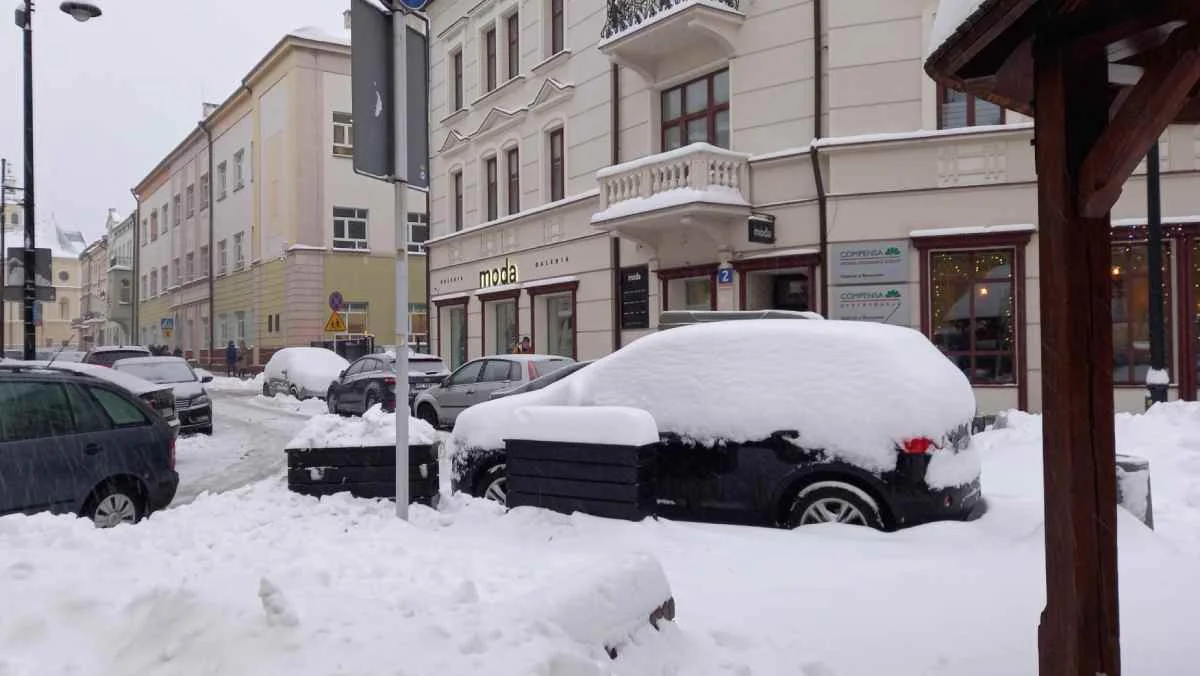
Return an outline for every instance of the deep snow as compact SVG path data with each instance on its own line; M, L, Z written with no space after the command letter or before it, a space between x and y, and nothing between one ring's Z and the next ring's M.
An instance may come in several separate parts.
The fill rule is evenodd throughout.
M317 415L310 419L287 444L285 448L294 449L333 447L358 447L396 444L396 413L383 412L381 404L376 404L360 417L353 417L330 414ZM424 420L408 417L408 444L433 444L437 439L437 431Z

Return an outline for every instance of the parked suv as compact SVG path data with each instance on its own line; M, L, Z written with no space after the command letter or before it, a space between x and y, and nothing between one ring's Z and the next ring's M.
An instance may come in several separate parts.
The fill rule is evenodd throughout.
M496 355L470 361L464 364L438 384L418 394L413 404L415 415L437 428L453 425L460 412L475 404L489 400L491 393L497 390L517 387L576 362L572 359L555 355L515 354L511 355Z
M137 521L171 503L177 489L178 475L175 470L175 430L159 415L130 392L105 380L77 372L26 364L4 364L0 366L0 479L0 515L46 511L84 515L103 528Z
M84 363L110 367L118 360L126 358L147 357L153 356L150 350L141 346L100 346L92 349L85 354L82 361Z
M330 384L326 397L329 413L360 415L377 404L381 404L384 411L394 411L396 406L396 366L394 352L367 355L354 361ZM440 357L424 354L410 353L408 360L409 383L407 404L411 409L417 393L442 381L449 373Z

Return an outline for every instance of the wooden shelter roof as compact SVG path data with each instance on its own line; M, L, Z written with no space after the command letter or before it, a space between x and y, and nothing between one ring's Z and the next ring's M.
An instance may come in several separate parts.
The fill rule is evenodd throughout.
M1107 52L1113 112L1122 107L1144 75L1156 64L1173 64L1200 56L1195 54L1200 33L1200 3L1195 0L982 0L977 9L926 59L926 72L938 83L1030 116L1034 110L1033 43L1035 34L1087 43ZM1194 82L1186 83L1174 83L1187 89L1185 103L1169 123L1200 123L1200 100ZM1146 90L1169 88L1173 83L1168 81Z

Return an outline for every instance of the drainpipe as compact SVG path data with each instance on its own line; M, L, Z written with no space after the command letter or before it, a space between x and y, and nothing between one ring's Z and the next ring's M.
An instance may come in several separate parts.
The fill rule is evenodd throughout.
M612 270L613 301L611 305L612 339L612 350L617 352L622 346L621 315L621 241L619 236L611 236L610 241L610 266ZM620 132L620 66L614 63L611 67L610 87L611 114L610 127L610 164L615 165L621 162Z
M135 254L132 261L132 297L130 334L128 338L129 342L135 345L140 344L140 311L141 293L140 279L141 243L140 239L141 233L140 219L141 200L135 189L129 189L135 200L135 207L133 228L134 250Z
M208 270L207 279L209 301L208 304L209 314L207 343L208 347L208 363L205 368L212 366L214 359L215 325L215 314L214 310L215 296L215 278L211 262L214 254L214 203L213 176L214 172L213 141L211 128L203 120L198 123L206 138L208 161L207 173L208 213L208 259L204 264Z
M426 263L425 268L426 342L425 351L430 354L434 353L432 341L434 316L434 310L432 302L430 253L423 243ZM425 132L427 137L426 141L427 151L427 173L426 190L425 221L427 229L427 240L431 234L430 230L432 222L431 215L432 151L432 145L429 141L429 126L427 122ZM432 57L431 46L430 23L427 16L422 14L425 25L425 52L424 88L428 105L428 98L430 86L429 66ZM440 317L439 315L437 328L440 333Z
M820 287L820 311L828 317L829 309L828 216L827 194L825 189L818 148L814 144L810 149L810 156L817 197L820 261L822 272ZM813 58L814 65L813 128L813 143L823 137L823 106L824 47L822 0L813 0L814 49Z

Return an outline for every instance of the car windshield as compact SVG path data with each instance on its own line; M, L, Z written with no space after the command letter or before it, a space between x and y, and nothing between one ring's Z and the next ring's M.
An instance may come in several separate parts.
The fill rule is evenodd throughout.
M563 359L559 360L541 360L532 362L534 371L539 378L555 372L573 363L572 361Z
M128 372L150 382L157 383L171 383L192 382L196 380L194 373L185 363L177 362L145 362L118 365L118 370Z
M102 365L111 367L116 361L123 359L149 356L145 352L139 351L124 351L114 350L112 351L96 352L91 354L88 360L90 363Z

